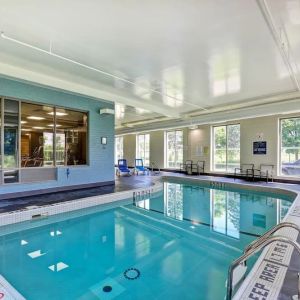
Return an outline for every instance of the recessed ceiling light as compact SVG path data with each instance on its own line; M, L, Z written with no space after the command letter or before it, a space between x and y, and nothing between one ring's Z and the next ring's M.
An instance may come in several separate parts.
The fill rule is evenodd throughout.
M36 126L32 127L32 128L41 130L45 128L43 127Z
M58 112L57 110L56 115L57 116L65 116L69 114L62 112ZM51 115L54 115L54 112L50 112L47 114Z
M54 124L50 124L46 126L53 127L54 127ZM63 125L57 124L56 123L56 127L61 127Z
M27 119L36 120L43 120L46 118L42 117L34 116L31 116L27 117Z
M25 124L29 122L25 121L23 121L22 119L21 124Z
M22 128L21 131L31 131L31 129Z

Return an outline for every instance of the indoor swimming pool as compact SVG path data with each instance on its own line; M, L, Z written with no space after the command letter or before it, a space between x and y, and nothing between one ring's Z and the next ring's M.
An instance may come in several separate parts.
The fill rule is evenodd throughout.
M139 198L77 211L42 219L5 226L0 237L0 274L25 298L30 300L53 299L211 299L224 299L226 292L226 281L228 267L233 260L241 255L245 246L283 219L292 203L293 199L288 196L239 190L212 189L201 185L183 184L172 182L165 182L162 191Z

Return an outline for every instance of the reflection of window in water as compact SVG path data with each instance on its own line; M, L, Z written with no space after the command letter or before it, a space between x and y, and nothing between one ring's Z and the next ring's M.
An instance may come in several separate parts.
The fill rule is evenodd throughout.
M239 238L240 218L240 194L232 192L215 190L211 190L212 204L212 226L214 231L236 238Z
M289 201L285 200L277 199L278 200L279 208L279 222L283 220L283 219L286 215L287 214L290 207L292 203Z
M141 200L137 202L136 201L136 205L137 207L149 210L150 208L150 202L149 200L151 199L144 199L146 200Z
M164 199L165 203L164 208L165 206L165 215L172 218L179 220L183 220L183 196L182 185L178 184L170 183L165 183L164 186L165 195Z

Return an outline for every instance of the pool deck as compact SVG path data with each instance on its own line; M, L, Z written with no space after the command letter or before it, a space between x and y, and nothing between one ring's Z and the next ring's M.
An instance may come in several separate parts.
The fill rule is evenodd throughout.
M161 176L174 176L182 178L210 182L217 182L224 183L229 186L233 184L239 184L243 186L255 187L259 190L265 187L270 188L274 190L279 189L291 191L298 195L284 220L285 221L292 222L300 226L300 185L298 184L256 182L252 182L224 177L204 176L188 176L183 174L166 172L162 172L160 175L152 176L144 175L116 178L116 183L113 185L63 192L59 192L46 195L40 195L4 200L0 200L0 226L3 225L17 223L25 220L29 220L35 216L53 215L83 208L125 199L132 199L134 193L152 193L161 190L162 186L158 183ZM235 300L242 299L291 299L292 296L297 295L298 273L300 270L300 263L299 254L290 245L280 242L276 242L265 248L250 273L246 278L237 292L234 297ZM284 228L278 231L278 234L288 237L300 243L300 235L296 230ZM7 283L5 286L0 277L0 290L8 290Z
M300 185L296 184L276 183L266 183L262 181L258 182L251 182L239 179L234 180L233 178L208 176L188 176L184 174L167 172L163 172L159 175L153 176L144 175L134 176L124 176L116 178L115 185L111 185L67 191L48 194L29 196L17 198L0 200L0 214L2 213L11 212L32 207L49 205L91 197L105 195L114 193L123 192L145 187L152 186L153 182L162 176L171 176L191 178L196 178L215 181L219 182L236 183L251 185L256 185L270 187L296 190L300 192Z

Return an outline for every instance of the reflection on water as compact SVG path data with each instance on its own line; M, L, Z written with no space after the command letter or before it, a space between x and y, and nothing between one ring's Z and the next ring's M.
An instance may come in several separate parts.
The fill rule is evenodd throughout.
M218 190L211 190L212 212L212 227L214 231L236 238L239 238L240 222L240 194L232 192L226 192Z
M292 201L272 197L266 194L230 191L211 189L198 186L189 186L173 183L164 183L164 191L163 196L159 196L136 202L136 206L148 210L154 211L160 213L169 218L181 221L187 221L193 224L192 229L196 224L209 225L212 231L224 235L237 239L239 239L241 233L258 236L281 221L287 213Z
M240 67L240 59L239 50L235 48L229 48L225 51L220 51L211 57L209 64L209 69L210 87L212 96L216 97L221 96L227 94L237 93L241 90Z

